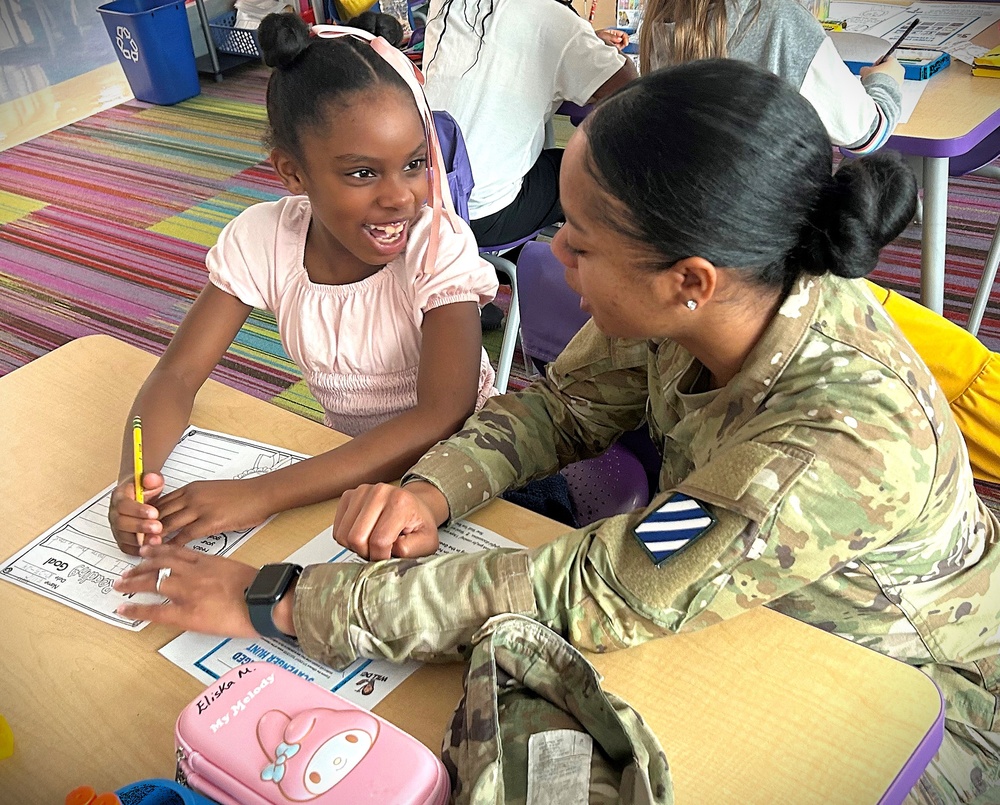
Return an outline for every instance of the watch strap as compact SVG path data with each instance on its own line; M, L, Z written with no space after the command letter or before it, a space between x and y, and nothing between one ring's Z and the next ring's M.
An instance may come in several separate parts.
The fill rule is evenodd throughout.
M299 565L291 564L293 572L290 576L284 590L280 591L278 598L269 604L252 604L247 600L248 613L251 623L256 631L263 637L276 638L295 641L295 637L280 630L274 622L273 609L283 598L292 582L299 578L303 568Z

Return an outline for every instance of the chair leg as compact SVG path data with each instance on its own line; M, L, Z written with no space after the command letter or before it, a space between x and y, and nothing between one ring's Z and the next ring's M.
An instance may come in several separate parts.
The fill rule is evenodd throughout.
M511 297L502 339L494 387L501 393L506 393L515 350L520 333L520 321L516 275L516 265L507 259L491 253L481 253L482 257L492 264L496 270L502 273L508 278L511 289Z
M984 267L983 273L972 305L966 329L975 336L978 332L985 310L994 285L1000 261L1000 221L998 221Z

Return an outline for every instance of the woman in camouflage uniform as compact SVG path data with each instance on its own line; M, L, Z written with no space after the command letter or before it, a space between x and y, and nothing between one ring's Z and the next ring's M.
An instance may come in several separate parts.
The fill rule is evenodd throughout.
M343 495L334 530L339 542L380 563L309 566L274 611L275 624L321 662L342 667L359 656L448 661L465 655L472 634L495 613L524 613L557 630L578 646L601 652L706 627L761 604L919 667L939 685L946 699L947 733L941 750L910 796L914 802L1000 802L998 628L1000 624L1000 527L976 496L964 442L935 379L859 279L875 267L879 249L899 234L915 210L915 180L896 154L878 154L849 162L832 175L830 140L812 107L782 80L745 64L710 59L647 75L598 107L567 147L561 185L567 221L552 246L592 318L542 378L524 391L495 398L453 437L432 449L404 478L405 487L371 486ZM644 420L663 455L658 494L648 508L576 530L539 549L417 559L437 549L436 527L500 493L600 451ZM256 571L239 563L166 547L143 548L147 561L119 585L122 591L150 590L159 567L173 568L164 586L173 603L160 607L127 606L125 614L218 633L253 635L242 595Z

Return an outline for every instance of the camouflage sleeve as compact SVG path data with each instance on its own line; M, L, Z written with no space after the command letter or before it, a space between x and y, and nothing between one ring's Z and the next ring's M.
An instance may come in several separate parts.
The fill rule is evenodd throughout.
M625 647L662 635L701 628L787 595L833 572L911 527L930 495L926 440L935 438L929 427L901 439L898 432L880 433L855 423L844 429L861 428L861 434L792 427L768 440L747 441L725 450L678 485L677 490L705 502L718 519L717 525L658 567L653 564L631 531L646 512L659 506L674 490L659 495L647 510L610 518L597 525L574 531L539 549L388 561L364 565L332 564L307 568L296 590L295 625L305 652L338 668L361 656L432 661L457 659L465 654L473 633L490 617L507 612L529 615L565 635L578 647L601 651Z
M661 634L696 630L785 597L839 570L918 525L930 495L931 472L925 441L934 441L930 428L908 440L884 431L882 449L872 449L880 433L867 433L875 442L806 428L790 428L776 441L744 442L724 451L671 490L659 495L646 510L603 521L585 553L568 564L552 545L535 553L534 579L546 578L559 583L535 587L537 616L553 628L568 634L574 644L598 650L625 647ZM676 490L703 502L717 518L717 525L656 567L632 531L645 514L663 504ZM948 556L927 556L912 572L929 573ZM875 585L868 600L852 602L860 608L878 606L882 595Z
M435 556L412 560L392 560L370 563L332 563L306 567L295 589L294 621L300 646L306 654L336 668L344 668L359 657L384 658L397 662L409 659L425 661L451 661L463 658L469 649L472 636L492 615L507 613L534 615L529 554L524 550L496 550L474 554Z
M448 500L452 518L458 518L505 490L551 474L567 464L602 453L619 435L638 426L644 420L647 398L647 364L649 352L648 342L608 339L589 321L548 369L546 377L522 391L493 398L456 435L432 448L405 476L402 483L415 479L427 480L439 488Z

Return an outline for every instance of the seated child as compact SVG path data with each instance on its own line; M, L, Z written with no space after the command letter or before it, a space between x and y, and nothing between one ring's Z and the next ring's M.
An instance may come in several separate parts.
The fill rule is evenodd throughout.
M428 11L423 68L426 76L425 91L433 109L449 111L461 127L475 181L468 204L472 228L480 247L508 244L564 219L559 203L559 170L563 149L545 147L545 127L564 100L583 105L607 96L636 77L634 63L619 51L626 41L618 32L596 35L591 25L571 8L554 0L479 2L475 0L431 0Z
M847 67L819 22L795 0L710 0L694 3L684 0L647 0L640 30L640 63L643 72L699 58L725 57L750 62L788 80L816 109L834 145L842 146L857 154L869 153L884 145L900 118L903 69L896 59L890 58L881 65L863 68L861 81Z
M135 500L130 429L123 444L120 481L113 493L109 516L116 541L125 552L135 554L142 536L155 544L171 533L179 544L207 535L258 524L276 512L332 498L364 482L394 480L430 446L449 435L493 393L493 370L481 345L479 308L494 297L498 285L492 267L480 258L470 228L453 211L441 170L428 171L442 161L432 119L409 60L400 52L357 30L317 25L314 37L300 17L282 14L265 17L259 30L264 62L274 67L266 93L272 164L292 196L250 207L226 226L207 258L209 280L137 397L128 418L141 415L144 429L144 504ZM188 422L196 393L222 358L254 306L274 311L284 348L301 369L311 392L325 409L327 425L358 438L324 454L253 479L195 482L165 494L160 468Z

